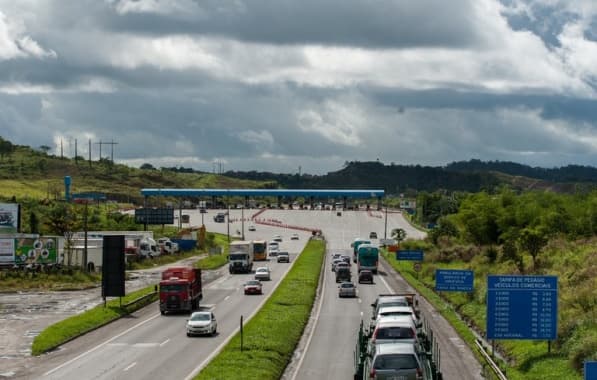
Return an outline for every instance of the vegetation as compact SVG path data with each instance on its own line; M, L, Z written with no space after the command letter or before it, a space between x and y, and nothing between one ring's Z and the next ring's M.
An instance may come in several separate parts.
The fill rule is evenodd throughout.
M107 302L106 306L99 305L92 309L80 314L75 315L52 325L43 330L34 340L32 346L32 355L38 355L51 350L75 338L133 312L157 300L157 296L153 285L131 293L122 298L122 308L119 300L114 299ZM141 298L141 302L132 302Z
M430 231L428 242L405 241L401 246L425 248L426 264L423 271L415 276L408 264L393 263L401 273L412 280L418 279L423 286L433 289L435 269L469 269L475 272L475 290L472 294L452 293L443 296L461 316L481 333L485 331L486 293L486 276L492 274L554 275L559 278L558 325L558 336L548 355L546 342L516 341L498 341L498 348L509 361L508 377L514 379L535 379L564 378L577 379L584 360L597 357L597 301L594 290L597 286L597 192L571 195L539 192L527 192L519 195L506 188L497 194L480 193L465 195L457 200L457 211L438 218L438 226ZM437 204L443 197L436 197L432 208L438 209Z
M0 292L37 289L35 290L80 290L90 288L97 287L101 280L99 274L91 273L85 273L79 270L57 270L47 273L29 272L23 270L19 271L0 271Z
M199 374L195 379L227 379L238 378L239 373L243 374L242 378L253 379L279 379L290 359L307 323L314 301L325 251L324 242L319 240L311 240L301 254L295 261L292 268L263 307L243 328L244 338L244 346L241 352L240 339L240 333L236 334L224 348Z

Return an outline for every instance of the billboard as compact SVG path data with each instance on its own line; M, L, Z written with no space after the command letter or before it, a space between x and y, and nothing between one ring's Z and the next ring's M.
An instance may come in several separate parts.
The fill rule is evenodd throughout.
M135 223L142 224L174 224L174 209L170 208L140 208L135 210Z
M14 244L15 240L11 238L9 239L0 239L0 265L5 264L14 264L15 260L15 253Z
M0 234L4 234L13 233L19 232L20 228L20 208L19 204L11 203L0 203Z
M14 240L16 241L15 248L15 264L29 264L31 263L44 264L56 263L58 255L57 238L55 237L38 237L33 235L28 237L21 237Z

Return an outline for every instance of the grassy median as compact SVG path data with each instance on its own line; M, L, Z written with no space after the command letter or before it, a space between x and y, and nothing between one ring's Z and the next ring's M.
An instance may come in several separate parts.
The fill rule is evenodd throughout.
M150 296L149 295L154 292L154 286L152 285L129 294L122 298L122 306L120 306L120 300L114 299L107 302L106 306L99 305L92 309L80 314L78 314L56 323L43 330L34 340L32 346L32 355L38 355L51 350L73 339L143 307L157 300L157 294ZM142 302L136 302L129 306L125 306L138 298L148 295Z
M307 324L314 302L323 260L325 255L325 243L320 240L311 240L297 259L293 267L264 306L243 328L244 342L243 351L240 350L240 334L236 334L226 346L199 374L195 379L232 379L236 378L251 379L279 379L290 360Z

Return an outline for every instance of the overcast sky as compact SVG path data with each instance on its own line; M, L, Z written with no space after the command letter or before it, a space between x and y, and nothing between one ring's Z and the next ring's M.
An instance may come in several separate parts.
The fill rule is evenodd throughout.
M212 172L215 162L223 163L223 170L249 170L319 174L340 169L345 161L379 160L385 163L443 166L449 162L472 159L513 161L534 166L553 167L574 164L597 166L597 0L378 0L374 1L322 0L0 0L0 136L18 145L52 146L55 153L73 156L76 138L78 154L87 158L90 139L94 161L99 158L99 142L114 142L114 160L131 165L182 166ZM102 157L110 156L110 145L102 145Z

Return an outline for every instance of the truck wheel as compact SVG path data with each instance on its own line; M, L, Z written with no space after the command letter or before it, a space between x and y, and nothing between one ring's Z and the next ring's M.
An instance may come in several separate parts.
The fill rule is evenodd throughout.
M165 313L166 312L162 310L160 311L161 315L164 315Z

